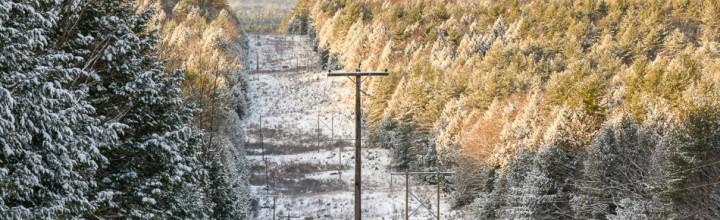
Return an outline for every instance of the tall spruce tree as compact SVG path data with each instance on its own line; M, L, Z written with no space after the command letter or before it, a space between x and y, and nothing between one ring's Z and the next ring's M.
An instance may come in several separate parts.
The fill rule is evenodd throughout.
M114 1L106 0L87 5L79 13L77 28L72 30L72 36L83 36L92 40L86 44L82 43L83 37L67 43L73 52L92 62L86 63L94 74L92 80L88 82L90 101L97 108L96 117L103 123L118 123L124 126L118 137L118 143L101 148L101 152L108 160L93 178L99 183L92 195L99 209L87 216L103 218L124 216L138 218L188 218L195 219L207 216L208 211L203 202L197 176L205 171L197 163L196 155L199 138L188 125L191 119L193 110L184 106L180 97L183 72L167 73L155 54L158 36L155 31L148 30L146 25L151 15L150 11L136 13L132 1Z
M120 218L155 219L201 219L205 218L242 219L247 217L247 169L243 154L233 149L230 158L214 158L213 166L202 167L197 160L201 132L189 126L195 110L181 99L181 85L184 79L183 71L167 72L156 55L158 33L145 25L151 20L151 11L139 11L132 0L110 1L13 0L0 2L0 129L0 219L67 219L82 218L97 219ZM241 137L223 142L226 152L230 146L240 146L245 140ZM200 180L212 168L216 168L212 179ZM236 115L233 123L238 124Z
M0 219L67 219L95 210L87 191L96 185L90 178L104 159L100 154L99 147L111 144L115 135L111 124L100 124L98 119L94 118L95 109L87 100L88 86L76 82L93 76L81 64L87 59L67 52L58 46L64 39L55 36L64 36L60 21L79 4L62 3L57 0L14 0L0 2Z
M613 202L619 202L614 200L618 196L617 188L619 184L620 167L617 166L620 159L618 143L614 133L614 127L611 125L605 125L596 137L589 150L587 159L584 161L583 178L578 183L578 194L574 195L571 204L576 218L593 219L605 219L607 214L614 213L618 205Z

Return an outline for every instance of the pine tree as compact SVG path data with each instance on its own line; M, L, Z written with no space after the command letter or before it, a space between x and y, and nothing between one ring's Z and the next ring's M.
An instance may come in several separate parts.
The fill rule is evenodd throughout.
M248 165L245 159L244 145L245 141L243 129L237 116L234 112L225 110L220 111L221 117L226 118L219 127L221 128L218 135L221 139L216 142L218 146L216 151L211 152L212 157L211 164L206 168L208 171L207 175L210 182L208 189L212 206L212 217L216 219L247 219L250 215L250 198L248 186Z
M226 175L227 171L222 169L228 165L220 164L220 163L217 157L212 163L208 171L208 175L210 179L211 199L213 206L213 213L212 218L217 219L237 219L241 216L233 216L234 203L238 198L235 197L232 186L231 187L230 177Z
M401 124L394 121L389 121L393 119L387 119L389 120L384 120L379 129L389 133L389 139L385 139L386 146L391 150L393 156L392 159L392 165L395 169L400 170L407 170L411 169L410 165L412 158L411 151L412 145L411 143L413 139L411 138L412 128L409 124Z
M684 34L677 29L675 29L667 38L665 44L666 51L668 51L674 54L677 53L681 52L685 48L688 43L686 38Z
M86 99L88 87L77 82L94 76L79 65L84 59L64 51L59 47L65 40L55 36L65 36L60 22L79 4L61 5L59 1L39 0L29 1L18 0L0 2L0 80L0 219L64 219L75 218L81 214L95 209L87 195L96 183L89 179L105 159L99 152L100 147L112 143L114 128L122 127L114 124L101 124L94 116L95 110Z
M17 0L0 3L0 136L0 219L66 219L85 218L194 219L208 218L214 210L217 218L242 219L248 217L247 169L243 154L232 151L233 158L215 159L213 180L199 180L207 173L197 160L200 133L189 124L197 110L182 100L180 89L184 79L183 71L167 72L157 57L157 32L148 28L147 24L151 19L151 11L137 12L132 0L116 1L25 1ZM242 145L245 139L235 138L224 149ZM221 189L214 191L216 200L209 201L209 189ZM221 1L206 1L209 7L216 8ZM240 121L233 111L235 125ZM244 110L241 102L235 109Z
M86 59L93 74L92 80L88 80L89 99L96 110L96 117L100 119L102 124L120 124L124 126L117 143L100 149L109 162L102 165L94 178L98 185L91 195L99 208L87 216L103 218L121 216L140 218L203 218L207 212L202 203L197 177L203 170L198 164L195 156L199 142L197 134L188 126L194 110L183 106L179 89L183 79L182 71L167 73L155 54L158 36L155 31L147 30L147 23L150 19L150 11L135 13L129 1L107 1L87 5L80 13L76 29L71 30L70 36L88 36L70 40L65 46L71 51Z
M702 13L702 37L705 42L716 42L720 41L720 17L718 12L720 12L720 6L718 6L717 2L709 1L704 1L704 9Z
M576 218L591 219L605 219L607 214L614 213L617 205L613 203L614 199L618 197L617 187L620 187L619 178L620 174L618 141L614 133L614 128L610 125L604 126L596 137L588 153L588 157L585 161L583 172L583 179L579 180L579 192L574 196L571 203Z
M576 191L573 182L578 175L579 161L577 157L577 153L569 149L564 149L559 146L553 145L548 145L538 153L533 162L532 168L524 180L523 194L529 203L528 207L530 213L530 217L534 219L567 219L573 216L569 201L571 197Z
M669 198L669 203L672 207L673 216L682 216L690 212L694 218L709 219L720 217L720 201L715 189L720 177L717 175L719 168L708 164L718 163L717 159L720 154L720 112L717 107L718 97L704 96L705 100L689 103L683 109L685 117L680 126L673 131L670 140L671 148L675 151L669 157L671 164L668 168L670 175L669 187L666 193ZM697 207L709 207L698 211ZM704 97L695 93L693 96Z
M495 179L495 169L490 169L471 158L457 158L458 164L453 166L456 173L453 183L452 202L452 207L459 208L473 203L475 199L484 197L479 197L481 194L488 198L490 192L492 192L492 185ZM482 203L484 204L490 201L479 201L475 203ZM485 205L476 205L476 208L481 208Z
M498 175L491 184L491 188L485 190L487 191L482 191L475 195L477 198L468 206L473 212L472 217L476 219L499 219L501 213L502 215L501 209L505 203L507 195L507 179L502 177Z
M532 168L532 161L535 156L534 153L523 150L524 151L517 152L516 157L509 161L507 171L496 180L492 194L500 195L482 205L485 207L484 213L477 213L483 216L497 216L498 219L524 219L531 218L530 202L526 197L526 190L524 182Z

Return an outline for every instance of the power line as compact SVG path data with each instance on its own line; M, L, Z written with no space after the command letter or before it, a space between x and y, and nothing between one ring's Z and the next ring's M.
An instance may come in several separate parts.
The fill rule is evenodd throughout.
M691 170L698 169L703 167L712 166L710 165L720 164L720 160L707 164L694 167L685 169L680 171L671 172L671 174L676 174L684 172Z
M688 187L683 188L679 189L672 189L669 191L679 191L691 189L699 188L712 185L720 184L720 181L716 182L715 182L707 184L699 185Z

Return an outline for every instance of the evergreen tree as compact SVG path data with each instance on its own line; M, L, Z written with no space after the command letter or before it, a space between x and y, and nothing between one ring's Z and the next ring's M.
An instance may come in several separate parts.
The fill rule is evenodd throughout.
M530 171L524 181L523 194L527 202L531 218L536 219L570 219L573 215L570 206L570 197L577 192L573 183L578 176L578 160L576 152L553 145L548 145L538 153Z
M95 109L87 100L88 86L78 82L94 76L82 65L87 59L64 51L58 47L65 40L56 36L65 36L60 21L80 4L61 5L59 1L41 0L15 0L0 2L0 71L0 219L63 219L74 218L82 213L91 212L96 208L88 197L89 191L96 183L89 179L105 159L99 152L99 147L111 144L118 124L102 124L94 117Z
M235 201L239 198L236 198L230 181L230 177L226 175L227 171L222 169L227 166L221 163L217 160L213 160L211 165L207 172L210 179L211 199L213 206L213 213L212 218L217 219L237 219L241 216L234 216L233 213L235 206Z
M620 187L619 178L621 167L618 166L620 159L618 141L615 136L613 125L604 126L596 137L588 153L588 157L585 161L583 172L583 179L579 180L579 184L578 194L574 196L571 203L576 218L589 219L605 219L607 214L614 213L618 205L613 203L618 196L617 187Z
M452 202L452 206L457 208L472 204L476 198L481 198L480 194L484 195L484 197L488 197L489 193L493 191L492 185L495 179L495 169L491 170L471 158L458 158L458 163L454 169L456 173L453 183ZM479 203L486 203L490 201L476 202Z
M474 213L471 213L474 218L481 219L499 219L501 214L500 210L505 203L507 195L505 194L507 191L507 179L501 176L497 176L492 183L492 188L485 188L490 190L489 192L483 191L479 192L476 196L477 196L473 203L468 206Z
M485 211L479 216L495 216L500 219L524 219L531 218L530 203L531 201L526 198L526 187L524 182L528 174L532 168L532 161L535 155L527 151L519 151L516 155L509 163L505 175L500 175L494 186L494 190L492 194L498 195L491 198L495 199L483 203Z
M180 89L184 79L183 71L167 72L157 57L157 32L147 27L152 11L138 12L133 1L28 1L17 0L0 3L0 120L0 219L69 219L80 218L199 219L210 217L211 209L216 208L215 218L241 219L247 217L246 165L243 154L232 152L233 159L215 160L212 180L199 179L207 173L197 160L201 134L189 125L196 110L182 101ZM241 146L244 139L238 137L232 145ZM222 189L213 191L215 200L210 200L210 189ZM207 7L216 7L216 2Z
M673 209L673 216L681 217L690 213L693 218L708 219L720 217L718 194L715 189L720 177L718 173L719 168L715 164L720 153L720 112L716 105L718 99L714 97L705 97L706 101L695 103L689 103L685 108L687 118L684 119L680 127L672 133L671 145L675 152L670 155L671 166L669 167L670 175L669 187L666 193L669 198L669 202ZM708 207L699 211L696 207Z
M410 156L411 140L410 132L412 131L410 125L402 125L391 119L385 119L383 121L378 129L383 133L381 137L381 142L380 146L388 148L392 153L392 167L398 170L410 170Z
M155 54L158 36L155 31L148 30L146 24L150 18L150 11L135 13L129 1L107 1L89 5L81 12L77 30L73 35L89 36L93 43L85 46L87 50L74 50L91 60L96 79L89 83L92 104L97 108L97 117L104 123L121 123L126 126L119 136L118 144L102 148L101 152L108 160L94 178L99 183L94 195L99 210L91 215L99 217L130 216L137 218L202 218L207 212L201 198L198 175L204 172L195 158L199 141L197 134L188 125L192 117L193 110L183 106L180 89L183 79L182 70L168 75ZM101 48L98 53L90 48Z

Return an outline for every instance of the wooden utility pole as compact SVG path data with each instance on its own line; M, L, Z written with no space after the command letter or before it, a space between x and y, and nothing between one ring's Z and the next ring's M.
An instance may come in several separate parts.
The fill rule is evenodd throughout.
M342 167L343 169L342 162L342 146L340 145L338 145L338 173L341 190L345 187L343 187L342 178ZM333 144L335 144L337 143L334 137L334 107L331 111L331 139Z
M276 201L278 196L282 196L282 194L272 193L274 194L268 194L265 196L272 197L273 204L272 205L272 219L275 220L276 218Z
M299 57L297 53L297 52L295 53L296 59L296 73L299 74L299 68L300 70L299 63Z
M331 140L334 140L334 109L335 108L331 109Z
M356 115L355 120L355 173L354 186L355 190L354 213L355 220L361 220L361 147L361 93L361 76L385 76L390 75L386 72L361 72L360 66L360 62L355 72L328 72L327 76L344 76L348 77L352 80L349 76L354 76L355 78L356 94L356 102L355 111Z
M273 197L273 220L275 220L276 210L276 201L277 197Z
M294 53L296 58L296 73L300 74L299 73L299 68L300 70L299 61L299 55L297 49L294 49ZM297 47L297 42L295 36L293 36L293 38L294 46Z
M320 138L321 134L320 125L320 111L318 111L317 114L317 128L316 133L317 131L316 142L317 142L316 147L318 151L319 154L320 152ZM325 126L327 126L326 123Z
M266 189L266 193L269 192L268 173L268 165L266 157L265 159L264 146L263 132L262 119L262 115L260 115L260 134L261 150L262 158L264 165L265 177Z
M437 175L437 201L436 205L437 211L437 220L441 219L440 218L440 172L438 168Z
M407 169L406 170L405 175L406 183L406 187L405 204L405 219L408 220L409 218L408 212L409 210L409 173Z
M260 130L260 135L261 149L262 159L265 163L266 159L265 161L264 149L263 134L262 117L262 115L260 115L259 118L260 118L259 122Z

